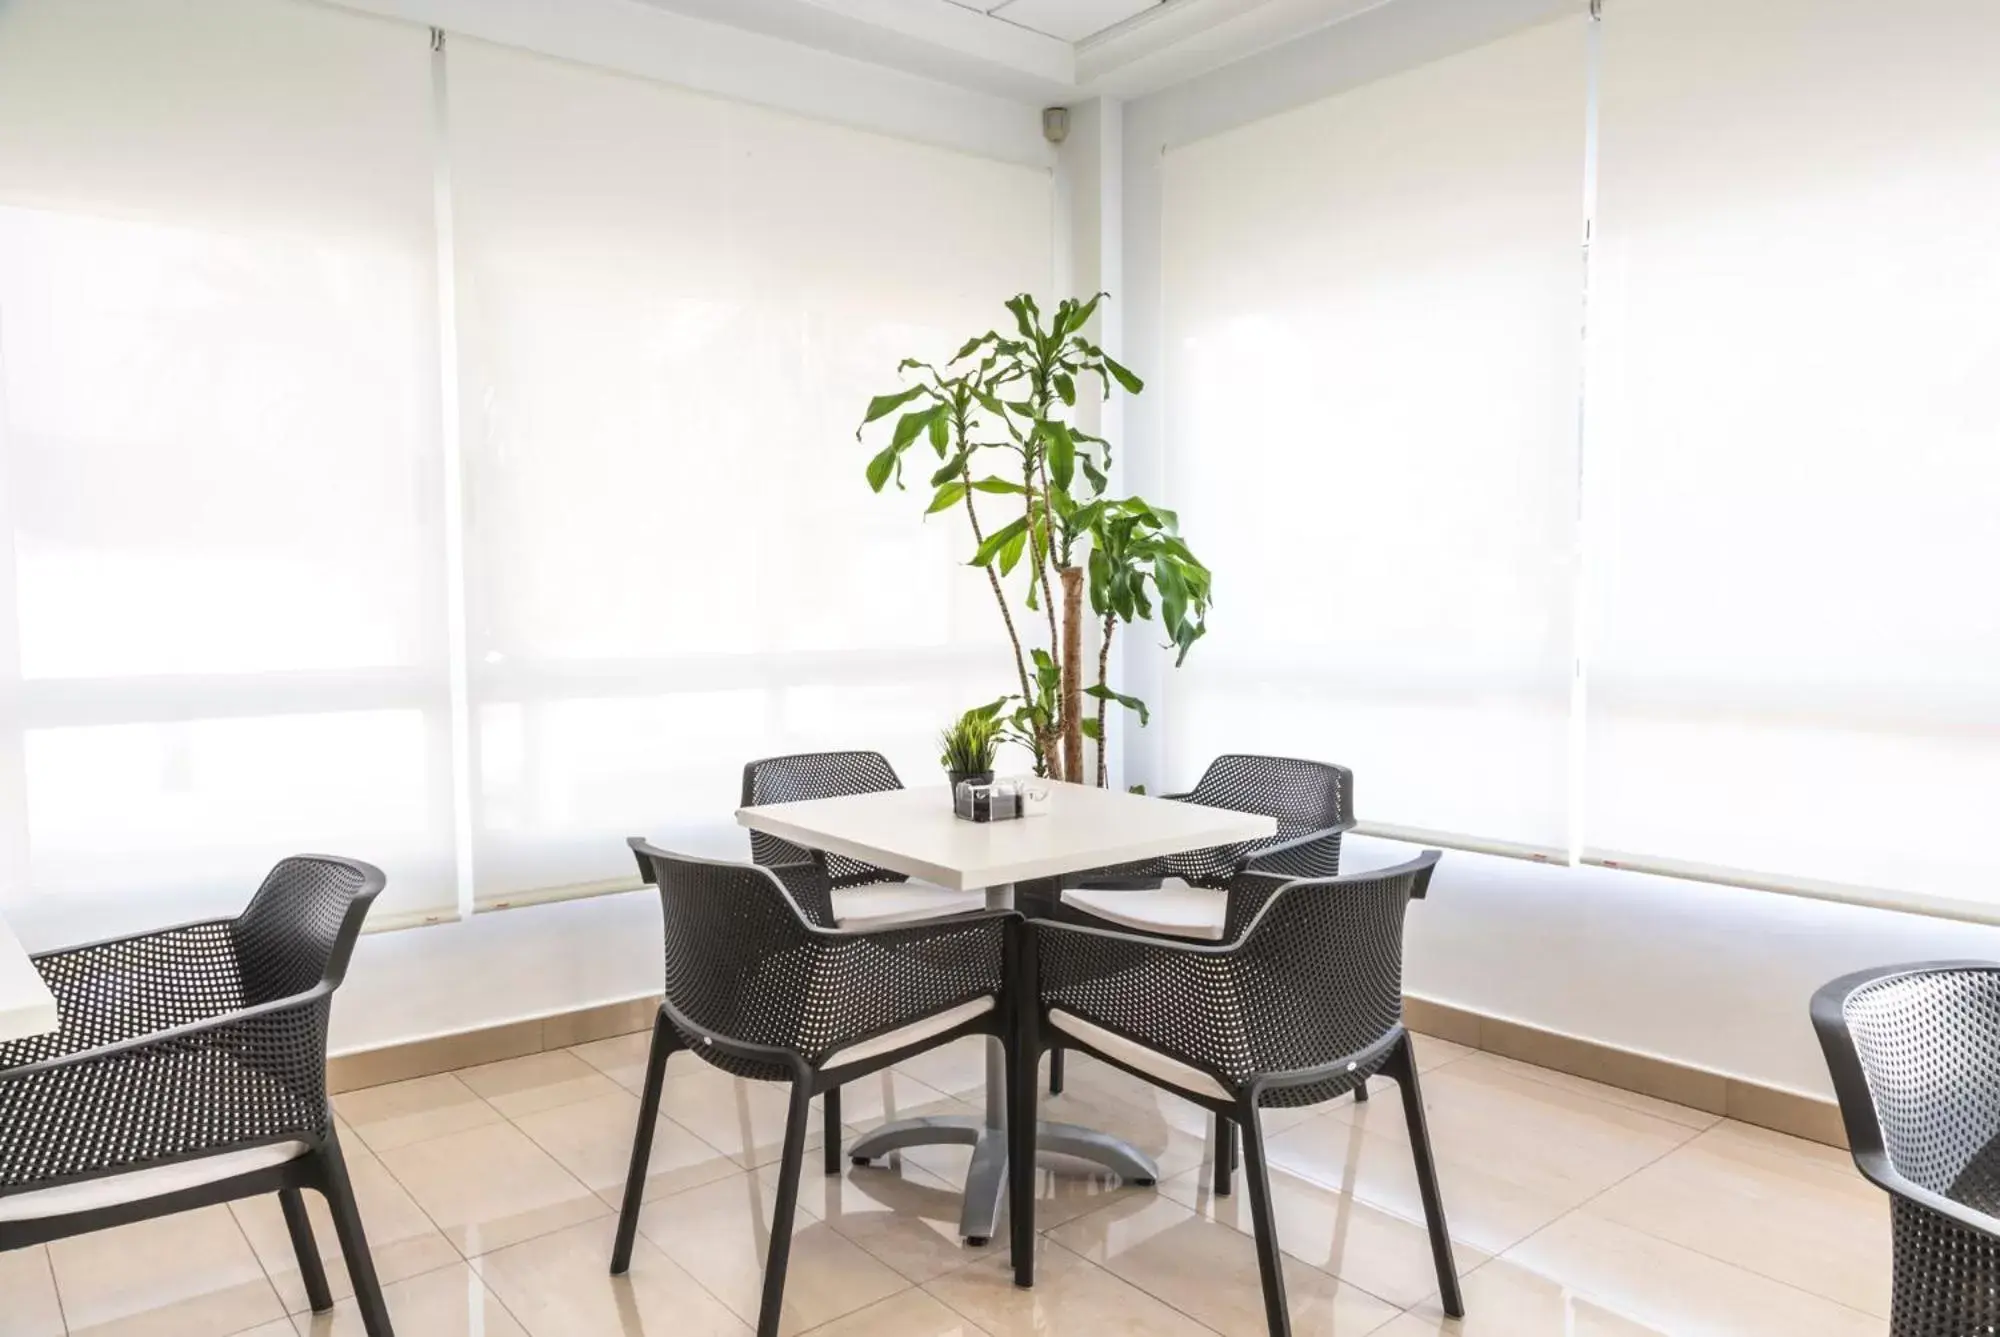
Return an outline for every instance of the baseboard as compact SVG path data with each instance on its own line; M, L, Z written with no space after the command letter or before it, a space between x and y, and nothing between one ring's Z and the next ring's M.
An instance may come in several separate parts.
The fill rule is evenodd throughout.
M1405 1019L1412 1029L1471 1047L1843 1149L1848 1145L1838 1107L1834 1102L1581 1038L1413 996L1405 998Z
M1832 1102L1413 996L1405 1001L1406 1020L1413 1029L1474 1048L1837 1147L1848 1145L1837 1106ZM334 1093L447 1072L649 1029L657 1012L658 998L644 998L344 1055L329 1061L329 1083Z
M337 1093L438 1074L651 1029L660 999L653 997L582 1009L532 1020L514 1022L342 1055L329 1060L329 1091Z

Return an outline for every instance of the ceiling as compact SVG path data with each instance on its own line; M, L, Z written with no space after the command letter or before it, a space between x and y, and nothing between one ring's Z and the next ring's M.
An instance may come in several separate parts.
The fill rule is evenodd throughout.
M987 13L997 19L1068 42L1077 43L1095 36L1164 2L1160 0L936 0Z
M953 84L1042 105L1065 104L1092 96L1137 97L1221 66L1375 6L1385 0L643 0L650 4Z

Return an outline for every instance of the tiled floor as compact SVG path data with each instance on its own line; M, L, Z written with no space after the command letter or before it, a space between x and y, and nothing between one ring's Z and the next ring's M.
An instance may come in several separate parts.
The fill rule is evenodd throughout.
M1881 1334L1889 1298L1887 1208L1841 1152L1419 1036L1426 1099L1470 1317L1459 1325L1440 1315L1397 1092L1384 1080L1372 1102L1271 1113L1266 1123L1294 1325L1300 1336L1613 1337L1631 1334ZM745 1333L754 1315L786 1102L778 1088L736 1082L683 1053L673 1058L633 1270L624 1280L605 1274L647 1039L637 1035L337 1097L336 1107L379 1269L402 1337L683 1337ZM1078 1173L1040 1175L1038 1287L1014 1289L1003 1247L969 1250L954 1236L962 1149L920 1149L887 1166L805 1177L787 1295L786 1332L863 1337L1263 1333L1261 1302L1244 1196L1211 1197L1204 1114L1076 1055L1067 1092L1048 1113L1117 1132L1149 1150L1163 1167L1157 1190ZM328 1268L342 1301L331 1316L311 1317L275 1201L257 1201L0 1256L0 1337L360 1334L341 1266ZM887 1117L973 1107L983 1067L972 1040L847 1089L848 1136ZM331 1249L332 1229L311 1194L319 1242Z

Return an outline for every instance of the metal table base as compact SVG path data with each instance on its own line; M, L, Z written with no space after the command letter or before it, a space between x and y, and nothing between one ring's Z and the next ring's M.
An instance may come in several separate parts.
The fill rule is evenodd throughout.
M1006 1092L1004 1049L1000 1041L989 1039L986 1060L985 1116L926 1116L890 1122L856 1140L849 1153L859 1164L907 1147L927 1145L966 1145L974 1148L963 1192L960 1234L977 1245L994 1238L1007 1189ZM1140 1150L1109 1134L1067 1123L1037 1122L1037 1152L1077 1158L1102 1166L1130 1182L1148 1185L1157 1182L1157 1165ZM1009 884L986 889L986 904L988 909L1013 909L1014 887Z

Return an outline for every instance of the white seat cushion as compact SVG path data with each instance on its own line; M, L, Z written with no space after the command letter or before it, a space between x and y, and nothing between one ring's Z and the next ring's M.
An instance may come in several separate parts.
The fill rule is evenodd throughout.
M827 1057L821 1065L822 1071L860 1062L885 1054L947 1031L994 1009L997 1001L990 996L968 1002L920 1021L837 1051Z
M1135 1070L1192 1093L1232 1101L1236 1094L1205 1072L1059 1009L1051 1009L1047 1018L1053 1028L1087 1044L1099 1052Z
M831 897L836 924L843 929L867 930L985 909L983 891L959 892L916 880L908 882L883 882L833 889Z
M32 1220L65 1215L136 1202L270 1168L308 1154L310 1147L302 1141L290 1141L0 1198L0 1222Z
M1143 931L1187 938L1221 941L1226 926L1227 890L1195 887L1178 878L1167 878L1158 889L1120 889L1086 888L1065 889L1061 894L1062 903L1107 921Z

